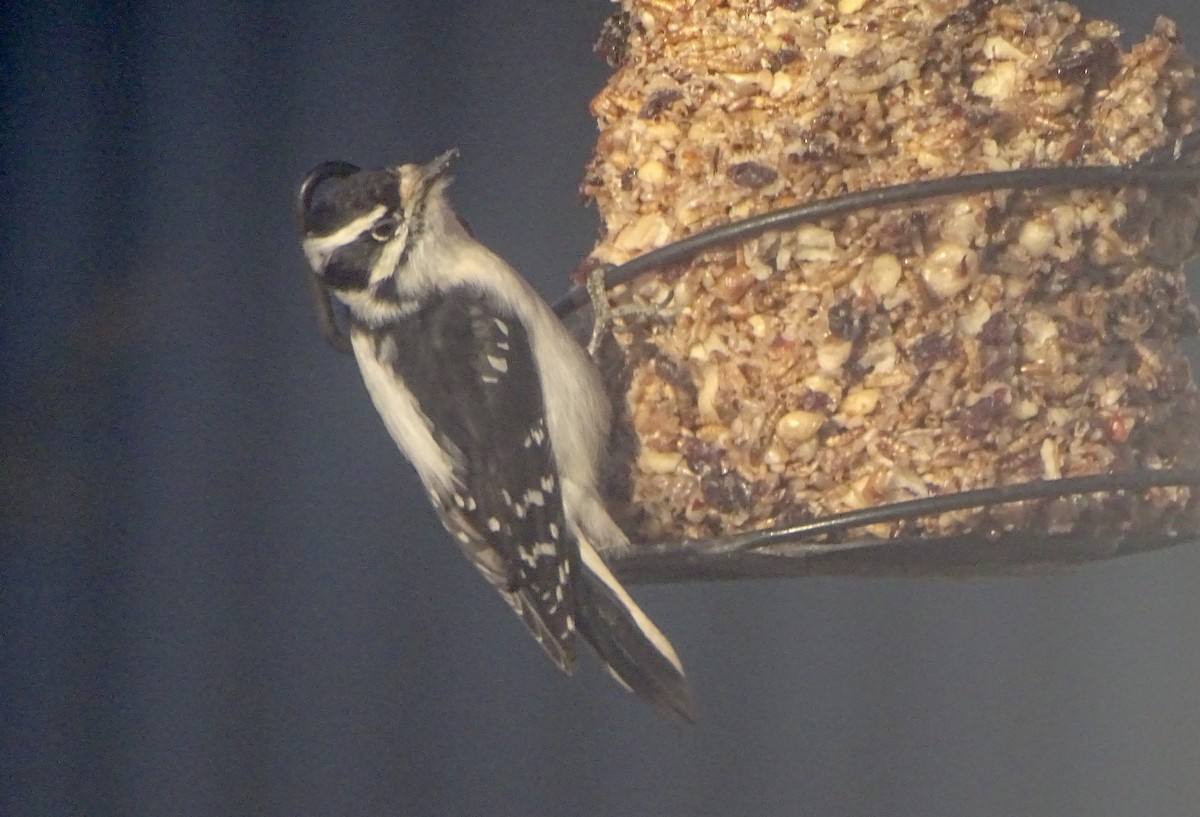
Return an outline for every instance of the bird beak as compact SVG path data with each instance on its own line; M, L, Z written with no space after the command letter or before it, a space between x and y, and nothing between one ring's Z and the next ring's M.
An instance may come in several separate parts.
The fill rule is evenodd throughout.
M421 177L426 188L430 187L435 182L444 177L448 171L451 163L459 154L458 148L451 148L421 168Z

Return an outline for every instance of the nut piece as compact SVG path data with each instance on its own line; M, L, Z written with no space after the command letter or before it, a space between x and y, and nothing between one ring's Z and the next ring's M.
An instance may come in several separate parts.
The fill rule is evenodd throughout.
M800 443L805 442L815 437L825 420L824 416L815 412L807 411L793 411L781 416L776 425L776 435L783 440L790 443Z
M972 276L978 271L978 256L970 249L960 245L945 242L938 245L930 252L921 268L922 277L931 291L942 299L950 298L962 292L970 283Z
M863 416L872 413L879 404L881 394L878 388L860 388L851 392L844 398L841 408L842 413L848 416Z

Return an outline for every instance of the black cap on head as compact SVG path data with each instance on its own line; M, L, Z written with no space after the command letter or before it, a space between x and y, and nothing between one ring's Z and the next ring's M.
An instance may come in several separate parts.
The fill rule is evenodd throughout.
M317 166L304 178L297 195L297 216L302 236L313 236L330 234L382 204L391 212L399 212L401 207L398 175L394 169L363 169L348 162L330 161Z
M302 233L308 232L309 214L312 210L318 190L327 182L334 179L340 180L357 174L362 169L352 163L341 161L327 161L316 166L306 175L297 192L295 211L299 226Z

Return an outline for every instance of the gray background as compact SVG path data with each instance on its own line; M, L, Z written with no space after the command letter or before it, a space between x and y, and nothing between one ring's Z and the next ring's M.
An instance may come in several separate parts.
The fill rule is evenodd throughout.
M828 580L638 588L637 596L674 639L692 675L701 723L687 730L668 725L587 662L574 680L558 676L514 618L451 546L369 405L352 362L329 351L315 332L289 206L295 183L315 161L340 157L368 164L427 158L453 144L463 150L453 197L480 237L555 297L595 234L595 214L578 206L575 192L596 133L586 105L608 73L589 48L611 7L603 0L359 2L308 5L165 2L7 6L3 23L2 212L0 546L1 814L58 815L702 814L1185 815L1200 813L1200 548L1179 549L1058 575L986 580ZM1200 52L1200 16L1192 0L1083 4L1141 36L1157 12L1173 15Z

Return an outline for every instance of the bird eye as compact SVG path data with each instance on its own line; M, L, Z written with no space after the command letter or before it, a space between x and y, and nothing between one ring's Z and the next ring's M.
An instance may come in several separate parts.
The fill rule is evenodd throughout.
M398 226L397 220L391 217L386 217L377 221L371 229L370 233L373 238L381 242L386 241L393 237Z

